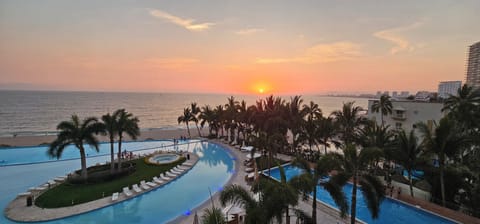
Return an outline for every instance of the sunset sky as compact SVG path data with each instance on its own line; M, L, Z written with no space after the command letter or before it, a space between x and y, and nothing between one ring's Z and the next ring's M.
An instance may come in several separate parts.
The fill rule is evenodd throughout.
M468 46L480 40L480 0L395 1L359 0L326 1L258 0L253 1L239 0L109 1L38 0L34 1L0 0L0 89L80 90L93 91L182 92L247 93L300 94L338 92L375 92L379 90L436 90L439 81L452 80L464 80Z

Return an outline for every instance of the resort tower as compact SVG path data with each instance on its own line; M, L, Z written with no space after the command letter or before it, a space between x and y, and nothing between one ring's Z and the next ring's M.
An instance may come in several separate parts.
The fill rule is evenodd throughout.
M473 87L474 88L480 88L480 42L477 42L469 47L469 54L468 59L466 80L466 84Z

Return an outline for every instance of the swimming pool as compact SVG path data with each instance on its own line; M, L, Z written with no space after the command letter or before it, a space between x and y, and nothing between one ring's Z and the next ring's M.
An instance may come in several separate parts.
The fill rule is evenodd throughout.
M164 147L164 150L178 150L187 151L199 155L199 160L193 168L179 178L155 190L121 203L76 216L44 223L164 223L183 215L188 215L190 210L198 206L209 198L209 188L213 193L222 189L223 185L227 183L234 171L235 166L233 157L222 147L213 143L194 141L187 144ZM4 184L0 185L0 207L4 208L18 193L26 191L29 187L36 186L43 183L47 180L79 168L80 164L78 159L19 165L12 165L0 167L0 178ZM109 160L109 155L87 158L87 164L91 165ZM151 142L130 142L131 146L140 148L146 145L156 145ZM0 223L17 223L7 219L3 214L0 218ZM40 151L41 147L29 147ZM157 141L158 146L165 142Z
M173 154L157 154L152 156L148 159L150 163L163 164L170 163L175 161L180 158L179 155Z
M391 224L410 223L442 223L456 223L441 217L414 207L399 201L388 198L385 198L380 207L380 213L378 219L373 220L367 206L360 188L357 191L357 219L358 219L367 223L379 223L377 224L385 223ZM317 186L317 199L322 202L333 207L338 208L335 204L329 193L319 186ZM288 179L302 173L302 169L289 165L284 167L287 178ZM352 184L346 184L343 189L350 205L352 188ZM271 176L277 180L280 180L280 173L277 167L271 170Z

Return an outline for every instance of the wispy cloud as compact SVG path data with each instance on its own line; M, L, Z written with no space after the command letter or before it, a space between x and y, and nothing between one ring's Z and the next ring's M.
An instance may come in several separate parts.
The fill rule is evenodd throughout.
M391 55L392 54L396 54L403 51L411 52L415 50L416 46L413 44L411 42L401 35L401 33L415 29L423 25L423 22L415 22L415 23L405 26L382 30L377 32L373 33L373 36L377 37L377 38L385 40L395 44L390 50Z
M251 28L247 29L244 29L236 31L235 34L242 35L250 35L260 32L264 31L264 29L256 28Z
M194 19L187 19L176 16L173 15L163 11L155 9L150 9L149 11L151 15L157 18L163 19L172 23L180 26L192 31L203 31L209 29L213 26L216 24L214 23L209 22L201 23L196 23Z
M361 46L358 44L346 41L341 42L337 42L326 44L319 44L307 49L304 54L296 57L265 58L257 58L255 62L259 64L291 63L300 63L309 64L322 63L333 62L337 61L350 60L361 56Z
M199 62L199 60L194 58L184 58L178 57L180 58L151 58L145 59L145 62L151 66L160 68L173 69L177 69L186 68Z

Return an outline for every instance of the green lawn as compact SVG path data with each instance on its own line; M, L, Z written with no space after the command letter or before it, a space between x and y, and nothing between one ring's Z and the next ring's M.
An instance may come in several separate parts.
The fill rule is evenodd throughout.
M150 165L145 163L143 158L131 161L136 163L136 171L129 175L107 182L88 184L90 183L82 184L75 184L64 183L45 192L35 200L35 204L40 207L47 208L56 208L69 206L83 203L99 199L105 196L110 196L115 192L122 192L123 187L130 186L134 184L139 184L141 180L151 181L154 176L158 176L163 172L167 171L179 164L184 162L186 158L181 158L180 160L172 164L158 165Z

